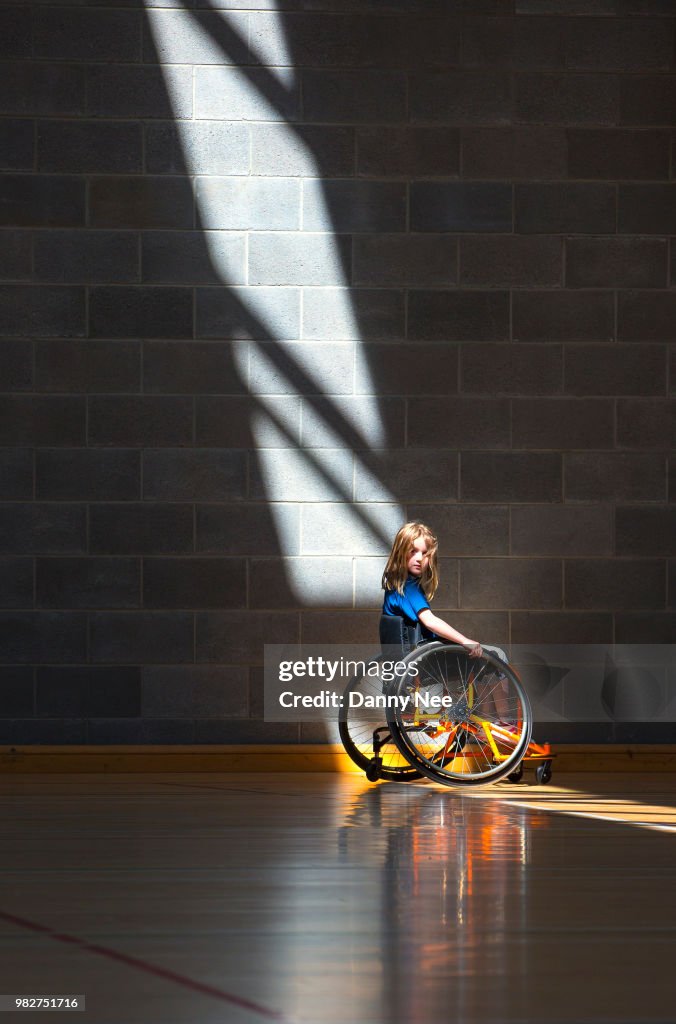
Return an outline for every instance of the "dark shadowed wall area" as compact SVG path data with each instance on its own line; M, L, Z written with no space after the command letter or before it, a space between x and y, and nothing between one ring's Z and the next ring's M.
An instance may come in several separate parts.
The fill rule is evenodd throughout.
M381 572L390 537L405 517L423 517L440 534L443 585L434 607L465 632L486 642L676 642L676 401L674 390L676 192L672 130L676 117L674 4L665 0L334 0L150 0L122 2L0 4L0 575L0 743L210 743L318 740L321 730L262 723L262 642L374 640ZM612 724L583 734L619 738Z

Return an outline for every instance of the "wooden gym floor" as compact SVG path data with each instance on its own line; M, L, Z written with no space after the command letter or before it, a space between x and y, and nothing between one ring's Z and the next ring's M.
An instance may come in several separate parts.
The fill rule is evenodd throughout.
M369 785L357 774L186 774L144 775L17 775L0 777L3 809L0 888L0 994L86 995L86 1012L61 1012L58 1020L94 1024L252 1024L272 1020L316 1024L515 1022L673 1022L676 1018L676 774L561 775L546 787L505 784L466 793L426 783Z

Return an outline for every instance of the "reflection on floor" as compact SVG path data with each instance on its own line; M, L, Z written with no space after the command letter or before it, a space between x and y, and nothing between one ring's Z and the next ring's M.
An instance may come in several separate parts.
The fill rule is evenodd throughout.
M1 994L86 995L86 1013L62 1012L61 1021L115 1024L231 1024L275 1020L314 1024L498 1022L674 1021L675 861L672 835L676 825L676 775L561 775L548 787L502 784L465 793L422 782L370 785L357 776L324 774L19 776L0 778L3 808L0 909Z

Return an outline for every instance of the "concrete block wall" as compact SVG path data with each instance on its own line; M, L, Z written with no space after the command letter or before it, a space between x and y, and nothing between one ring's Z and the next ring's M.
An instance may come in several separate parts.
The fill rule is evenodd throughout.
M435 606L463 630L490 642L674 642L676 638L676 346L674 128L676 113L674 6L661 0L170 0L68 4L36 1L0 4L0 743L205 743L321 740L321 729L262 723L262 643L373 641L383 560L394 531L407 516L428 520L440 536L444 583ZM630 738L663 738L645 727ZM603 738L627 738L610 724Z

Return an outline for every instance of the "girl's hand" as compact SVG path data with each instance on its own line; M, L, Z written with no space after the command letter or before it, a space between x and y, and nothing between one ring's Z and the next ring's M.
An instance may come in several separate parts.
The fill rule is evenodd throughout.
M469 655L474 658L478 658L482 656L482 648L480 643L473 641L468 641L464 646L468 651Z

